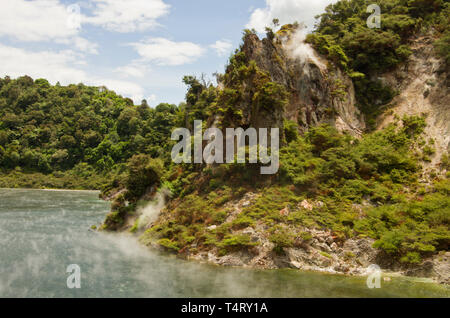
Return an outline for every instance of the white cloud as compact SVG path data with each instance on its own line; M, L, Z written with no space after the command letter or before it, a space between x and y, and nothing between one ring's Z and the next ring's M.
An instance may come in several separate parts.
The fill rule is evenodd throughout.
M220 56L224 56L230 52L232 48L232 44L230 40L219 40L214 43L215 44L210 45L211 48L215 49L218 55Z
M133 82L113 79L105 78L95 78L84 82L88 85L101 86L106 86L108 89L113 90L117 93L130 98L136 103L134 104L139 104L144 98L144 90L140 85Z
M158 97L154 94L152 94L146 99L148 103L153 102L155 102L157 98Z
M78 35L78 30L67 25L70 14L64 5L60 4L58 0L38 0L32 1L16 0L10 1L2 1L0 11L0 35L10 36L22 41L41 41L58 39L71 37Z
M72 51L67 51L53 52L49 51L31 52L21 49L3 45L0 44L0 60L8 62L0 64L0 72L4 75L8 75L12 77L22 76L26 74L34 78L44 77L54 83L58 81L62 83L72 83L81 81L86 78L86 74L81 70L77 68L80 64L79 56Z
M74 49L77 49L82 52L92 54L98 54L98 44L89 41L81 37L77 36L76 37L59 39L56 39L55 42L58 43L66 45Z
M140 68L131 65L127 65L125 66L119 67L114 70L117 73L123 74L126 77L133 77L142 78L145 76L145 72Z
M322 13L327 5L337 1L338 0L266 0L266 7L256 9L252 12L249 23L245 26L248 28L253 28L262 33L264 32L266 26L271 26L273 18L277 18L280 20L280 24L292 23L296 21L299 22L303 22L307 25L308 30L312 30L315 22L314 16Z
M7 46L0 44L0 60L9 62L0 64L0 76L8 75L14 78L19 76L28 75L35 79L38 78L45 78L54 84L59 81L63 85L82 82L87 85L100 86L105 86L118 93L131 98L138 104L144 97L144 90L139 84L129 81L94 76L79 68L86 64L77 53L69 50L56 52L49 51L31 52L23 49Z
M163 38L150 38L143 41L129 44L134 47L137 52L141 57L143 61L154 62L159 65L168 65L173 66L187 64L193 62L203 55L205 51L205 49L198 45L190 42L176 42Z
M98 54L98 45L95 43L93 43L81 37L76 37L74 38L69 40L69 41L73 41L74 46L81 51L84 52L92 54Z
M74 49L93 54L98 54L97 45L80 36L82 26L89 24L101 27L111 31L122 32L131 32L147 30L158 25L157 19L169 13L170 6L161 0L88 0L82 3L82 9L77 4L65 5L59 0L35 0L31 1L23 0L1 0L0 7L0 37L5 36L24 42L47 42L51 41L62 44L71 45Z
M145 30L157 26L157 19L167 14L170 8L163 0L87 0L74 4L66 3L62 0L0 0L0 39L7 38L20 42L53 43L63 45L68 49L56 51L50 49L43 51L31 50L0 44L0 62L0 76L8 75L12 77L22 76L26 74L34 78L47 78L52 84L58 81L63 85L82 82L87 85L106 86L124 96L131 97L137 104L144 98L151 101L156 99L156 95L144 96L144 89L136 79L144 77L148 71L147 60L141 59L102 75L93 71L82 53L98 54L98 44L90 41L83 36L83 27L90 25L97 26L111 31L126 32ZM176 65L187 62L195 58L195 45L189 45L182 43L182 48L186 48L186 53L180 53L172 52L171 57L166 59L162 58L160 62Z
M7 36L20 41L31 42L42 42L55 41L53 42L69 45L83 52L94 54L98 54L97 45L79 36L79 30L74 23L79 17L77 12L72 11L70 6L66 7L57 0L37 0L33 1L17 0L2 1L0 8L0 36Z
M142 64L139 64L138 62L132 62L131 64L119 67L114 70L114 72L120 74L125 77L129 77L142 78L146 75L149 69L146 65Z
M92 2L95 6L91 16L83 16L83 22L101 26L111 31L122 32L130 32L147 30L158 25L156 19L157 19L169 13L170 6L161 0L92 0Z

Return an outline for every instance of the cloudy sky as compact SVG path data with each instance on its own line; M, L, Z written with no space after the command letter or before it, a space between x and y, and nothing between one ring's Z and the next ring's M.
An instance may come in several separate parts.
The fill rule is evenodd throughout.
M270 24L273 18L279 18L282 24L303 20L311 30L314 24L314 16L322 12L326 5L336 1L330 0L98 0L0 0L0 77L8 75L14 78L25 74L35 78L46 78L53 84L58 81L63 85L82 82L88 85L104 85L124 96L131 97L138 104L144 97L152 107L160 102L178 103L184 99L186 89L181 80L184 75L205 75L211 79L214 72L224 72L224 66L232 51L239 46L243 28L254 28L262 33L265 26Z

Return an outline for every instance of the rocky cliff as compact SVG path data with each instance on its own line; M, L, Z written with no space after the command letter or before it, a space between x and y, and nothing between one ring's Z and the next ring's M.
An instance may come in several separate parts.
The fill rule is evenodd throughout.
M425 115L427 125L425 132L427 139L431 141L435 150L427 167L427 171L434 170L438 171L442 156L450 152L450 75L444 60L436 56L433 42L436 40L432 34L418 35L413 38L411 44L412 55L409 57L408 61L393 71L377 76L385 85L397 90L397 95L390 103L387 110L377 119L377 128L382 129L397 119L407 115Z
M240 51L245 58L245 64L255 63L258 69L269 76L271 81L281 85L287 92L287 101L283 108L272 109L268 112L250 107L254 95L248 92L237 106L244 116L243 126L250 125L255 128L264 127L282 127L284 118L299 124L299 129L304 132L310 127L325 123L333 126L341 131L345 131L355 136L361 135L365 128L364 117L356 106L355 93L352 81L349 76L322 57L305 42L303 31L299 26L285 25L278 34L273 34L261 40L255 33L249 32L244 36ZM228 77L228 80L223 81L218 85L222 89L226 89L234 86L236 79ZM244 81L244 91L249 86L254 86L254 83ZM230 65L226 73L235 71Z

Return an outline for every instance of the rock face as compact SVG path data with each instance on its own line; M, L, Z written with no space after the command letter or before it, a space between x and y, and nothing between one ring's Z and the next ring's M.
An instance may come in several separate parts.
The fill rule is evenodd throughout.
M282 38L276 37L273 41L266 38L260 40L256 34L249 34L244 37L242 50L249 59L255 61L258 67L269 74L273 81L283 85L288 91L290 95L283 117L298 123L303 130L307 130L309 127L318 125L322 123L327 123L342 131L346 131L355 136L360 135L365 128L364 118L355 105L355 96L353 84L350 78L341 71L319 56L309 45L302 42L302 38L293 35L288 38ZM303 48L309 53L305 55L294 54L292 50L298 47Z
M393 71L379 76L379 78L385 84L399 92L399 93L392 101L388 110L378 118L377 129L383 129L390 123L394 121L396 116L401 118L405 115L409 116L427 114L426 118L427 126L424 133L430 138L435 140L434 146L436 151L429 166L435 168L440 161L442 156L450 151L450 79L443 60L436 57L434 50L433 43L435 39L430 35L421 35L412 40L411 48L413 53L406 64Z
M442 284L445 284L450 285L450 252L446 252L440 255L437 255L433 258L432 263L433 272L432 275L433 276L437 277L437 281Z
M208 249L200 250L194 247L182 256L188 259L225 266L234 266L264 269L289 268L302 270L361 276L367 275L371 265L378 265L383 271L394 272L408 276L432 278L439 283L450 284L450 252L441 253L425 260L421 264L411 265L406 265L394 260L383 251L373 247L374 240L370 238L353 238L344 240L336 238L331 231L289 226L291 232L296 233L295 242L292 247L285 247L280 251L276 251L275 244L270 241L267 226L263 223L257 223L251 227L234 231L233 234L244 234L249 236L257 245L221 256L219 249L214 247ZM230 214L224 223L230 223L242 212L242 208L251 204L259 195L254 193L248 193L241 199L226 203ZM309 203L314 207L321 203Z
M242 250L221 256L217 248L201 251L194 249L195 253L189 253L185 256L189 259L226 266L239 266L264 269L289 268L355 275L363 275L368 266L375 263L378 251L372 247L373 240L364 238L344 241L337 241L331 232L304 228L291 228L298 233L308 233L312 239L306 240L298 236L293 247L283 248L282 253L276 253L274 249L275 245L270 241L265 223L259 223L254 226L239 230L236 230L234 234L245 234L249 236L252 242L258 242L257 246L252 247L247 250ZM231 223L241 213L244 206L250 205L259 195L252 193L248 193L240 200L232 201L226 204L230 214L224 223Z
M242 267L264 269L270 269L289 268L310 271L324 272L334 274L342 274L354 276L366 276L372 263L378 265L382 263L386 256L378 250L372 247L374 241L368 238L347 240L343 243L320 243L317 238L312 239L312 243L305 243L300 246L283 249L283 254L278 254L273 251L274 244L269 241L261 231L251 229L255 240L259 242L258 246L225 255L220 257L218 250L201 251L185 255L187 259L224 266ZM383 271L390 272L395 272L402 275L425 278L430 278L441 284L450 284L450 253L447 252L426 260L422 263L408 269L403 268L398 264L388 264L380 265ZM329 232L312 230L312 234L319 237L332 238Z
M419 265L410 269L408 269L403 273L407 276L421 277L434 278L438 283L450 285L450 252L444 252L424 261Z
M265 269L290 268L305 270L325 272L337 274L360 275L365 275L367 269L371 264L375 264L379 251L372 247L373 240L364 238L364 239L349 240L344 243L340 242L335 242L330 232L324 231L303 229L311 234L314 238L309 242L303 242L299 239L300 243L295 246L283 249L282 253L278 253L274 252L274 244L269 241L263 227L257 226L256 229L248 228L240 231L250 235L259 245L246 250L242 250L222 256L219 255L219 251L216 249L205 251L201 251L187 255L188 260L189 259L226 266L238 266Z

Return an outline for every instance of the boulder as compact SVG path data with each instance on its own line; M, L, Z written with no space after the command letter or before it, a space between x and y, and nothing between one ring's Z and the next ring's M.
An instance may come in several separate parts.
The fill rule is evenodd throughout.
M290 211L288 207L285 208L280 211L280 215L284 216L288 216L290 213Z
M313 210L313 206L312 204L307 201L309 200L303 200L300 204L299 206L304 209L312 211L310 210Z

